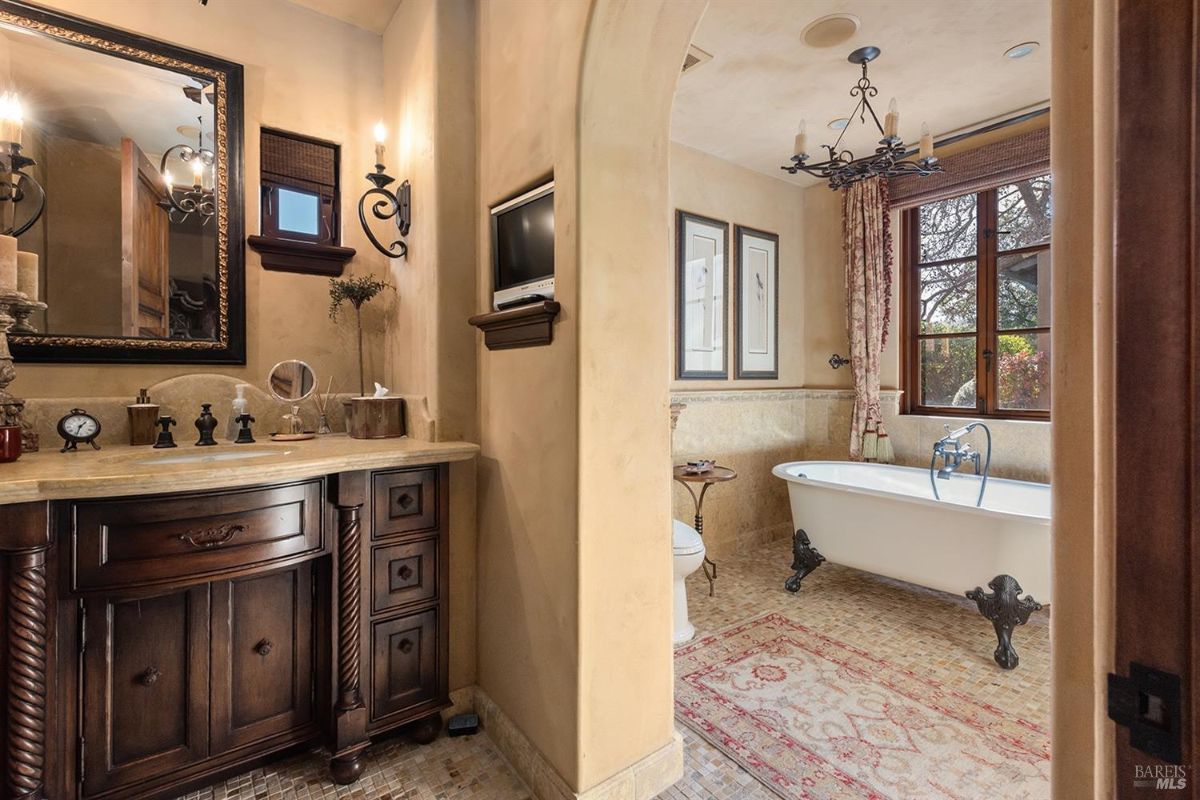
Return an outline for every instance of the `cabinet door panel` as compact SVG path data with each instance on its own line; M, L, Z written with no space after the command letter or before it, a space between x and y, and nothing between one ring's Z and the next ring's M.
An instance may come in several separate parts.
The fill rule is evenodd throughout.
M372 630L373 674L371 719L376 720L388 715L398 713L438 697L438 616L436 608L427 611L373 624Z
M315 650L313 639L312 566L311 562L290 569L213 584L212 663L212 745L214 754L299 728L313 721L313 661Z
M203 586L167 594L130 599L104 598L87 602L83 719L85 743L85 795L163 775L205 758L208 751L208 587Z

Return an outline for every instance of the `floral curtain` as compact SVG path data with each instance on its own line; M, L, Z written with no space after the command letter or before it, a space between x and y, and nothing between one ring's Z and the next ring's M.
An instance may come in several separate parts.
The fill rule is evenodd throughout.
M873 178L852 183L843 190L843 242L847 311L847 328L855 395L850 438L850 456L852 460L891 460L886 434L882 429L879 378L881 352L886 341L890 310L892 276L890 222L890 207L887 181L881 178ZM884 444L881 452L880 435Z

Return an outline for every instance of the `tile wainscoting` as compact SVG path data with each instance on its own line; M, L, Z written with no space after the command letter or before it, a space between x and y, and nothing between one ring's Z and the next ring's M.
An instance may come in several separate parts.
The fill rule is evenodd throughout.
M795 460L846 460L853 392L843 389L785 389L767 390L672 392L671 402L683 404L672 438L672 463L708 457L739 472L737 481L712 487L705 498L705 541L712 558L743 551L790 535L791 521L785 484L770 474L773 465ZM994 448L991 472L993 476L1044 482L1049 480L1050 452L1050 423L989 419ZM944 434L944 424L961 425L961 419L898 414L900 391L882 391L884 419L898 464L927 467L933 442ZM673 513L676 518L691 522L693 514L691 497L681 485L673 485ZM986 447L982 431L976 431L966 438L978 449Z

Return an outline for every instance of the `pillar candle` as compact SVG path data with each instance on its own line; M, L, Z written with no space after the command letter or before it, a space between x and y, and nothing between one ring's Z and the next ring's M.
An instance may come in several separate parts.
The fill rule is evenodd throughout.
M37 301L39 297L39 258L37 254L18 250L17 257L17 291L26 294L30 301Z
M807 154L806 145L806 122L802 119L798 127L798 131L795 137L794 144L794 155L799 156L804 156Z
M374 127L375 147L375 156L376 164L383 164L385 153L386 129L381 119Z
M17 278L17 238L0 234L0 294L10 294L18 291Z
M889 104L889 108L885 117L884 130L884 137L888 138L897 136L899 119L898 108L898 104L896 98L892 98Z

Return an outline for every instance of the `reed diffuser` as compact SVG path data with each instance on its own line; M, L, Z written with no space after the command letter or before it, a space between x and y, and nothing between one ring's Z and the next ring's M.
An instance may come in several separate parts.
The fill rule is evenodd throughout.
M328 405L329 401L332 396L333 376L331 376L325 393L316 392L313 396L313 401L318 413L318 423L317 434L329 434L333 433L328 421Z

